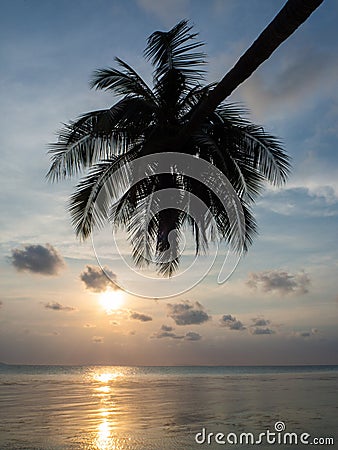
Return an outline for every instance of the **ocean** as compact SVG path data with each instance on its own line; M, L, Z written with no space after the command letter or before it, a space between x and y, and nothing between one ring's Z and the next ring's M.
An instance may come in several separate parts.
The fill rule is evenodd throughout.
M175 367L51 366L0 365L0 450L175 450L232 448L241 449L255 448L270 449L276 446L282 449L310 448L308 444L316 444L323 448L338 448L338 366L218 367Z

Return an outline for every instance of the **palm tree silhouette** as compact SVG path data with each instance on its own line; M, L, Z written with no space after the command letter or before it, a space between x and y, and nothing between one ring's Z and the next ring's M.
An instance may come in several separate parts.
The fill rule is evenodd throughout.
M70 200L69 209L77 235L84 239L90 235L94 227L102 224L103 214L94 209L100 192L107 181L113 179L114 199L104 207L110 214L115 225L126 228L132 247L132 255L136 265L141 266L153 261L161 274L171 276L177 268L180 260L177 249L180 243L180 231L186 226L190 227L194 236L196 253L206 250L209 241L216 239L234 242L234 233L227 212L215 193L196 179L178 170L173 159L170 169L167 173L155 174L148 167L136 168L144 175L135 183L128 186L125 182L126 171L121 173L121 168L143 157L154 155L151 165L156 163L159 155L174 151L207 161L223 173L230 182L240 202L245 220L244 239L240 242L246 251L256 231L256 223L251 211L252 205L267 181L277 186L285 182L290 169L289 158L277 139L243 117L245 111L236 105L224 103L224 99L280 44L287 36L280 31L287 28L289 35L312 12L304 0L289 0L286 12L281 11L277 17L277 34L273 22L262 34L268 45L255 42L238 63L220 83L204 85L205 56L201 49L202 43L195 40L197 35L185 19L167 32L156 31L149 37L144 55L153 64L153 85L152 90L127 63L116 57L117 67L94 71L91 87L105 90L122 97L110 108L84 114L77 120L68 124L60 131L58 142L51 144L50 152L52 163L46 178L55 181L74 175L88 169L88 173L80 181ZM160 210L149 219L149 213L161 200L160 193L165 189L173 189L180 192L187 205L187 193L195 195L205 204L216 221L212 227L207 214L193 219L186 208L181 207L181 199L177 204ZM296 12L298 22L293 21L290 28L289 17ZM300 2L307 11L302 16L299 12ZM313 10L321 2L311 0ZM275 39L268 40L272 31ZM131 180L137 174L131 173ZM256 51L260 58L254 57Z

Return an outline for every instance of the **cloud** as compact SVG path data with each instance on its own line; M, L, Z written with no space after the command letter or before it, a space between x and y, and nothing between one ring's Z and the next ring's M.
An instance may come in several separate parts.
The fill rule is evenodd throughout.
M76 308L68 306L63 305L57 302L47 302L49 303L45 303L44 306L46 309L50 309L56 311L75 311L76 309Z
M31 245L26 245L21 249L16 248L12 250L12 255L10 259L13 266L19 271L25 271L45 275L57 275L59 271L64 265L63 259L59 254L54 247L47 243L45 246L39 244Z
M299 336L303 337L307 337L311 336L311 333L309 332L301 332L300 331Z
M157 18L161 20L165 25L171 26L173 21L177 21L177 19L188 16L188 10L189 0L172 0L169 2L166 0L137 0L138 5L148 13L152 14Z
M182 339L184 338L184 335L177 335L174 331L173 332L174 328L170 326L162 325L160 330L152 335L151 337L160 339L163 338Z
M169 332L173 331L173 327L165 325L162 325L161 330L168 332Z
M254 322L254 326L265 326L265 327L269 325L270 323L270 321L263 318L253 318L252 321Z
M252 334L255 335L268 335L275 334L275 331L270 328L266 327L267 328L255 328L252 330Z
M300 294L304 294L308 293L308 287L310 283L310 278L305 272L301 272L293 274L280 270L271 270L269 271L265 271L254 273L250 273L246 284L251 288L255 289L260 288L264 292L274 292L283 295Z
M184 302L175 304L167 304L168 312L168 316L174 320L177 325L183 325L200 324L209 320L210 316L204 311L204 307L198 302L192 303L189 300Z
M312 328L312 329L308 331L304 331L294 332L293 335L297 337L306 338L313 336L319 333L319 330L316 328Z
M130 317L132 319L138 320L144 322L151 321L153 320L151 316L142 313L136 312L131 312Z
M277 66L278 73L268 75L269 72L257 72L241 86L239 91L241 96L247 104L255 106L255 110L260 116L267 117L276 114L284 115L286 110L288 115L293 114L296 110L299 115L299 108L305 108L319 96L323 97L330 94L337 84L338 66L334 53L325 53L309 47L310 48L296 49L279 60L280 67Z
M229 314L225 315L224 314L220 320L220 325L226 327L227 327L231 330L245 330L246 328L241 321L238 320L233 316Z
M199 333L193 332L192 331L188 332L184 335L179 335L174 332L174 328L170 326L162 325L160 330L152 335L151 338L155 338L160 339L165 338L169 338L177 340L196 341L201 339L202 337Z
M185 340L194 341L200 340L202 337L199 333L193 332L187 332L184 337Z
M104 343L104 337L100 336L93 336L92 338L92 342L95 343Z
M102 269L97 266L87 265L86 268L80 275L81 280L85 283L85 288L97 293L105 291L109 287L115 289L119 289L115 283L116 279L116 275L109 269L105 267Z
M262 317L257 317L252 319L251 319L253 323L251 326L251 330L250 330L253 335L269 335L274 334L277 332L268 326L271 324L271 321Z

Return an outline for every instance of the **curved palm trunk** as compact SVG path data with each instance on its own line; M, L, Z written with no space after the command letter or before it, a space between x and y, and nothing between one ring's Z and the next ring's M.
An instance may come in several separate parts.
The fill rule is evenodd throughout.
M274 51L280 45L310 16L315 9L319 7L323 0L288 0L287 2L271 23L267 26L251 46L241 57L235 65L223 78L197 108L182 133L185 136L189 136L200 124L207 114L213 111L224 100L263 63Z

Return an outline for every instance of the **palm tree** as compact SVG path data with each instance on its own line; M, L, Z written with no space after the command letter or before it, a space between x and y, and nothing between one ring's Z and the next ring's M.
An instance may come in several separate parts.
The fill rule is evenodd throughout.
M235 65L214 88L194 112L193 116L187 125L181 130L181 135L185 135L189 134L198 127L200 123L210 110L212 111L223 101L261 65L283 42L291 36L302 23L306 21L311 14L323 3L323 0L288 0L282 9L248 49L241 57Z
M77 120L68 124L60 131L58 142L51 144L50 152L52 161L47 177L53 181L76 175L88 169L88 173L80 181L70 200L69 208L76 234L85 240L95 227L101 225L103 217L109 212L115 225L126 228L132 247L133 258L138 267L154 260L160 273L171 276L178 266L177 248L180 240L180 231L186 226L190 227L194 236L196 253L206 249L210 240L219 239L232 243L238 239L223 205L213 191L194 178L178 171L174 160L169 172L160 174L151 171L150 165L156 164L159 154L175 151L208 161L227 177L236 193L241 205L245 220L243 247L247 250L256 232L256 224L251 211L252 205L267 181L277 186L285 182L290 168L289 159L278 140L256 125L243 118L244 111L236 105L214 100L219 85L203 85L205 57L191 27L185 19L167 32L155 32L149 37L144 55L153 65L153 89L149 87L144 81L126 62L116 57L118 67L94 71L91 86L122 97L110 108L86 113ZM126 164L154 154L153 163L143 169L143 175L135 184L126 182L120 170ZM186 207L181 207L181 200L187 204L187 194L194 194L207 206L215 219L215 225L211 226L208 214L193 219ZM160 202L162 189L174 189L183 194L176 205L159 211L148 220L154 205ZM102 187L113 178L112 198L97 211L97 201ZM136 173L130 173L129 182L136 177ZM172 231L176 231L172 240Z

